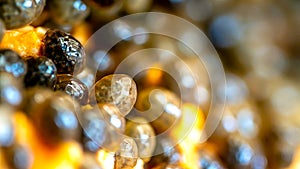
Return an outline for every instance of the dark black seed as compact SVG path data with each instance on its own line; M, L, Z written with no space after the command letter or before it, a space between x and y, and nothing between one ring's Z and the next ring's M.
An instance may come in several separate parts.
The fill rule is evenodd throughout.
M40 15L43 10L45 3L46 0L1 0L0 3L0 17L4 22L6 26L7 29L12 29L19 28L31 23L33 21Z
M16 77L22 77L26 74L27 70L27 66L26 64L16 52L12 50L8 49L1 49L0 52L0 71L3 71L8 72L12 74Z
M72 77L72 75L64 74L57 76L57 81L55 86L55 90L60 90L64 91L69 95L76 99L76 100L82 104L86 104L88 100L88 89L86 86L86 85L76 78Z
M42 86L52 88L54 88L54 86L56 82L57 75L57 70L53 62L49 59L45 57L40 57L36 58L30 58L27 60L26 60L28 67L28 69L27 74L26 74L24 79L25 87Z
M23 90L22 85L22 81L18 78L14 77L12 74L5 72L0 72L0 105L19 106L21 103L23 96L22 92Z
M51 145L59 143L66 140L77 140L80 134L79 129L79 123L77 119L76 112L78 109L78 103L73 100L70 96L62 92L57 92L51 97L46 99L38 105L31 109L31 112L29 112L29 116L33 119L33 123L41 137L43 141Z
M47 57L53 61L57 68L57 72L60 74L76 74L80 73L83 69L85 62L85 53L83 47L79 41L78 41L72 36L66 33L59 30L55 30L50 29L46 33L43 40L44 44L43 49L43 54Z
M3 151L6 163L10 169L29 169L31 166L33 158L31 153L29 149L25 145L21 145L21 144L16 143L9 147L3 148Z

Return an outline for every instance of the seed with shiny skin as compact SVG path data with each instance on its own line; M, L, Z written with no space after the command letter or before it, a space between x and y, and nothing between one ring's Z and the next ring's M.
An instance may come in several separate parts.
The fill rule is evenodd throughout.
M110 103L116 106L119 110L122 116L124 116L128 114L131 110L135 103L137 94L137 90L136 85L132 78L127 75L121 74L112 74L114 75L109 75L104 77L98 81L96 83L92 89L90 95L90 101L93 105L95 102L100 103Z
M49 59L45 57L41 57L35 58L32 57L28 59L27 58L26 63L29 65L27 73L24 79L25 87L42 86L53 88L56 82L57 76L57 71L55 66L53 62Z
M94 108L86 110L82 111L83 112L79 114L79 118L83 129L83 143L85 148L89 151L94 152L101 148L105 149L105 150L114 152L118 150L123 137L122 133L113 126L115 125L110 124L111 122L106 120L101 113L98 108Z
M72 75L64 74L59 74L61 75L57 75L57 81L55 85L55 90L60 90L64 91L69 95L71 96L83 105L87 103L88 99L88 89L85 84L84 84L79 80L76 78L72 77Z
M138 118L133 118L132 121L128 121L126 125L126 127L125 134L133 138L137 144L139 153L138 153L140 158L141 158L145 161L143 162L148 162L150 159L154 150L156 145L155 134L153 129L150 124L148 124L146 120L142 118L140 118L136 117Z
M1 49L0 52L0 71L3 71L8 72L12 74L16 77L22 77L26 74L27 70L27 65L15 51L8 49Z
M115 165L114 169L129 169L133 168L136 164L137 162L138 152L138 148L136 143L133 139L129 137L125 137L121 143L120 148L116 153L115 156Z
M57 68L57 72L60 74L75 74L75 75L81 72L82 71L85 64L85 52L81 43L72 36L71 35L59 30L55 30L51 29L46 32L46 33L43 39L44 44L43 49L43 55L47 57L53 61Z

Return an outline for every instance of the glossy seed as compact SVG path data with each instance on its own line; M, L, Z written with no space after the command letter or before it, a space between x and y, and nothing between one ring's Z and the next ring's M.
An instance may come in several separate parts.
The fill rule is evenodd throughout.
M142 118L135 118L131 120L133 121L128 121L126 125L126 127L125 134L130 137L134 139L138 147L139 155L139 157L143 159L145 161L143 162L148 162L150 159L154 150L156 145L155 134L153 129L150 124L148 124L146 120Z
M84 105L85 104L87 103L88 99L88 89L81 81L76 78L72 77L72 75L62 74L61 75L57 75L57 81L54 88L56 89L54 90L60 90L64 91L69 95L75 99L80 103Z
M35 58L32 57L28 59L27 58L26 63L29 65L28 68L27 74L26 74L24 79L25 87L42 86L52 88L54 88L55 82L56 84L57 74L57 70L53 62L49 59L45 57L41 57Z
M13 29L22 27L29 24L33 21L40 15L44 8L46 0L2 0L0 6L0 17L4 22L6 26L7 29Z
M15 51L8 49L1 49L0 52L0 71L3 71L8 72L12 74L16 77L24 77L27 71L27 65Z
M119 110L122 116L124 116L128 114L131 110L134 105L136 100L137 90L136 85L132 78L126 75L122 74L112 74L114 75L109 75L104 77L98 81L96 83L92 89L90 95L90 101L93 105L95 102L100 103L110 103L116 106Z
M70 96L62 92L57 92L50 97L46 99L33 109L29 112L30 118L31 117L36 128L43 139L44 142L50 144L57 144L62 141L69 140L77 140L79 137L79 124L76 113L78 111L79 107L78 103L73 100Z
M133 168L136 164L137 162L138 152L138 148L136 143L133 139L129 137L125 137L121 143L120 145L120 149L116 152L115 157L115 162L114 169L129 169Z
M89 13L89 8L85 3L84 1L80 0L70 0L66 1L56 0L50 0L49 3L50 11L52 18L55 22L56 23L60 25L68 25L72 26L80 23Z
M20 105L23 99L23 88L22 83L20 79L15 77L11 74L6 72L1 72L0 70L0 105L7 106L7 105L15 107Z
M84 148L89 151L94 152L101 148L102 148L108 151L114 152L119 149L120 144L122 140L122 133L118 130L105 119L97 107L83 111L79 116L79 120L80 119L83 130L83 140Z
M161 133L167 130L173 125L174 125L181 116L182 115L181 108L181 102L180 100L175 94L168 90L163 88L148 88L150 89L141 90L143 91L139 92L137 102L135 106L140 112L137 113L135 110L134 112L136 116L141 116L145 118L149 121L151 121L151 123L157 133Z
M47 57L53 61L57 68L57 72L60 74L75 74L75 75L81 72L82 71L85 64L85 52L81 43L72 36L71 35L59 30L55 30L49 29L46 33L43 39L44 44L43 49L43 55Z

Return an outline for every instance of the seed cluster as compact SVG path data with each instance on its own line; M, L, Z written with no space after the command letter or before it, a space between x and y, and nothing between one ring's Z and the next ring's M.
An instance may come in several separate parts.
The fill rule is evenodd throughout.
M290 0L254 1L222 0L0 0L0 169L226 169L263 169L272 168L298 169L300 162L300 124L299 52L299 19L299 2ZM123 16L148 11L170 13L188 20L205 33L218 51L225 70L226 85L215 89L210 80L215 78L215 72L207 72L206 59L215 62L205 55L204 61L200 59L190 47L179 40L193 42L204 54L217 55L207 47L209 43L207 39L199 39L191 29L180 31L185 25L174 25L169 22L168 17L154 18L148 12L142 26L130 20L114 20ZM152 29L174 31L181 39L153 34L140 34ZM90 37L109 22L111 29L102 41ZM214 110L212 103L216 101L227 103L218 115L209 113ZM102 50L116 39L122 39L107 52ZM152 53L143 52L155 48L163 49ZM211 125L211 121L218 121L218 126ZM208 131L214 128L214 134Z

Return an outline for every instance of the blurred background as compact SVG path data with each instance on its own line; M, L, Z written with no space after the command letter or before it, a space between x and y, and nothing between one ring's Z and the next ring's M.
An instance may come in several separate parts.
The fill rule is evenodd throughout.
M300 169L300 25L300 0L294 0L86 0L82 1L78 0L63 1L57 0L48 0L42 15L31 25L62 29L71 33L83 44L87 43L90 36L104 25L115 19L129 14L152 11L172 14L185 19L194 24L204 32L217 51L225 69L227 85L226 90L226 96L227 102L223 116L216 130L206 143L197 146L202 157L198 162L203 168L212 169L224 168L235 169ZM189 73L180 64L168 59L162 59L153 66L158 68L142 72L133 79L137 82L138 89L154 86L165 87L178 94L178 85L171 76L160 70L171 66L177 70L183 86L192 90L197 90L201 96L196 98L189 93L180 94L183 101L191 99L198 100L205 119L209 111L211 94L211 88L208 73L203 65L195 60L195 55L190 49L174 39L159 35L140 35L129 38L122 38L147 28L132 29L130 23L120 22L115 25L113 32L116 36L124 39L110 50L109 54L104 56L103 51L94 51L93 56L88 57L88 65L97 68L96 80L106 75L111 74L122 60L134 52L147 48L158 48L168 50L184 59L194 74L198 75L200 83L194 86L189 83ZM85 75L90 70L86 69L79 77L85 77L85 84L89 87L93 86ZM149 165L144 168L151 168L161 161L154 157ZM194 39L193 35L186 31L185 38ZM147 62L141 58L131 65ZM165 21L157 19L158 26ZM200 45L200 41L194 41ZM168 25L172 30L172 25Z
M300 1L295 0L165 0L88 0L76 8L83 11L73 19L68 18L61 3L68 4L61 1L48 1L45 10L39 18L33 25L44 25L48 27L58 27L66 31L70 32L84 44L93 33L107 23L122 16L140 12L154 11L169 13L184 18L198 27L204 32L218 52L225 69L227 81L226 91L227 103L223 117L216 131L207 143L219 160L228 168L251 168L255 169L266 168L300 168L300 158L296 155L300 144L300 88L299 84L300 76ZM106 57L105 62L100 64L97 56L102 55L100 50L97 55L93 56L89 63L98 66L97 79L112 73L122 59L134 52L145 48L154 47L169 50L180 56L185 56L191 67L195 64L192 58L193 53L173 39L156 35L139 35L122 41L115 46ZM146 72L141 72L140 76L135 77L139 88L149 85L158 85L170 88L176 93L177 89L171 76L154 69ZM209 80L205 69L194 65L193 72L201 76L200 83L197 89L201 94L200 103L204 114L208 113L210 102L210 89ZM119 23L114 31L117 36L121 37L140 30L132 30L129 23ZM187 31L186 38L194 38ZM162 62L158 62L158 67L165 66ZM219 168L211 165L210 169ZM158 25L163 22L157 19ZM142 59L136 63L143 63ZM173 25L169 25L171 30Z

